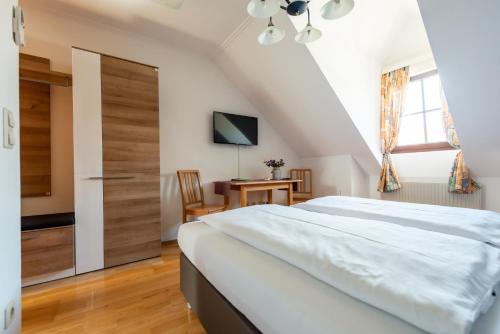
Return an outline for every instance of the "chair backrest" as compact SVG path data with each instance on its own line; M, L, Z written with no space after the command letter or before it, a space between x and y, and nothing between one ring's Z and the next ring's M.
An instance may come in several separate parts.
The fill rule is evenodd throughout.
M184 207L196 204L205 205L204 198L203 189L201 183L201 179L199 170L178 170L177 173L181 194L182 199L182 203Z
M290 178L292 179L301 180L302 182L297 183L297 189L295 189L294 194L301 195L305 197L312 197L312 169L290 169Z

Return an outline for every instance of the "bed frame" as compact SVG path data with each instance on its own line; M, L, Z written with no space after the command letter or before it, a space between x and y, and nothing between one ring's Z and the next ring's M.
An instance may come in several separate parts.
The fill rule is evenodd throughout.
M216 289L201 273L182 252L180 258L180 283L181 289L191 308L197 315L205 329L209 334L213 333L218 334L256 334L261 332Z

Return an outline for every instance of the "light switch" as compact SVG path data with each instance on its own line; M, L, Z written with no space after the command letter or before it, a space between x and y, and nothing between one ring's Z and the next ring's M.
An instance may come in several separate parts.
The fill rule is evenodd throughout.
M12 112L6 108L3 108L3 143L4 148L10 149L14 147L15 143L15 121L14 116Z
M14 131L13 129L9 129L8 136L8 144L11 148L12 147L15 145L15 138Z
M8 111L8 123L9 127L13 129L14 127L15 129L15 121L14 114L10 111Z

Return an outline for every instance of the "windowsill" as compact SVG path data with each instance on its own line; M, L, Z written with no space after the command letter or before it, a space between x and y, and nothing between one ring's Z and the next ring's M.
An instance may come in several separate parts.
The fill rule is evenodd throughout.
M457 150L451 146L448 142L440 142L438 143L433 143L413 145L401 146L396 147L391 153L392 154L410 153L427 152L438 151L453 150Z

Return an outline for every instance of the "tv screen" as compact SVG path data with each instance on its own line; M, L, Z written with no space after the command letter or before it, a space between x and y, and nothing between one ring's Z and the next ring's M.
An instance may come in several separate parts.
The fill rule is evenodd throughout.
M214 142L224 144L247 145L258 145L258 119L255 117L244 116L219 112L213 112L213 119Z

